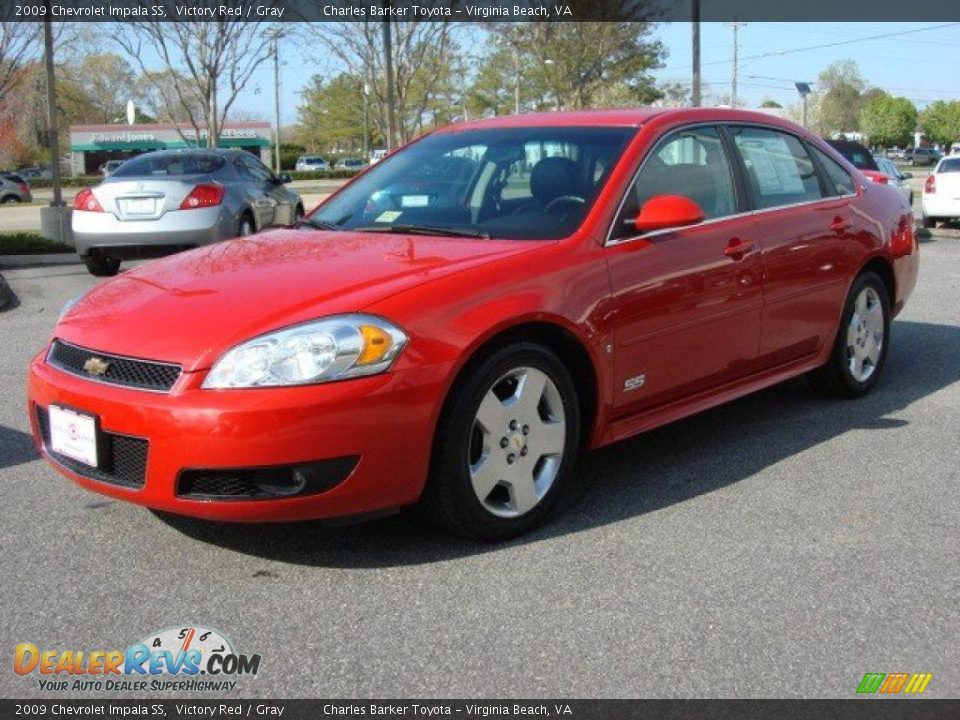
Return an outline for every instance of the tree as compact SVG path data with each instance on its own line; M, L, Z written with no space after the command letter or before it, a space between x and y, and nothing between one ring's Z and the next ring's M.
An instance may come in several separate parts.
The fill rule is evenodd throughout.
M75 81L85 87L89 105L90 122L107 124L125 116L125 107L128 100L138 99L135 76L129 64L121 56L112 53L86 55L76 72L72 73Z
M397 140L404 143L432 124L439 101L448 104L453 64L457 56L457 48L453 40L449 23L433 21L391 22L391 49ZM312 27L302 37L302 42L309 47L312 57L318 40L346 67L348 74L369 83L371 90L371 119L381 136L386 138L388 125L386 96L387 90L382 22L340 22L324 24L319 36Z
M760 105L761 108L779 109L783 107L780 103L768 98L763 101Z
M42 55L42 24L38 22L21 22L13 20L14 4L6 4L0 14L0 112L2 112L7 100L8 93L17 87L24 79L24 67Z
M910 100L900 97L894 97L883 94L866 103L861 110L860 123L860 130L867 135L871 144L883 146L898 145L906 145L910 142L917 124L918 114L916 108Z
M363 146L363 93L362 82L347 73L342 73L327 82L315 74L302 93L303 101L298 111L300 125L298 138L311 152L327 151L341 152L355 150Z
M960 139L960 101L937 101L930 104L920 115L920 124L929 139L938 144L949 145Z
M642 22L532 22L528 23L495 23L492 30L522 55L523 80L548 92L555 106L576 109L591 107L602 92L609 93L611 87L622 86L619 94L625 103L631 105L647 104L662 97L649 71L660 67L666 52L661 42L649 39L653 24Z
M185 117L195 131L193 139L180 132L185 141L198 140L206 130L208 147L217 147L221 129L238 95L247 84L258 67L271 56L273 45L270 41L269 28L260 22L220 17L215 21L177 21L169 19L178 16L174 0L163 0L168 15L164 21L131 21L124 24L114 36L115 40L138 65L145 75L155 71L147 67L145 58L152 55L159 57L163 64L166 82L157 87L158 99L170 117ZM204 0L192 5L196 9L225 7L243 9L238 0Z
M855 61L845 60L832 63L819 75L818 84L820 91L819 111L817 119L818 129L821 134L842 131L854 131L859 130L861 103L861 95L865 88L866 84Z

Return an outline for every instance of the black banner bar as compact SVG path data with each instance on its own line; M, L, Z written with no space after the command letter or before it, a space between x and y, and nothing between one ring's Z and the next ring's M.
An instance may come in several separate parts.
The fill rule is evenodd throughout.
M0 18L9 21L36 21L48 16L63 22L209 21L279 22L283 23L398 20L403 21L431 20L452 22L597 21L691 21L693 0L0 0ZM862 21L927 22L960 22L960 3L955 0L807 0L801 3L781 2L774 0L701 0L701 21L826 22Z
M545 718L579 720L938 720L960 717L960 700L884 698L860 698L847 700L416 700L155 700L0 700L0 718L46 719L57 718L280 718L287 720L315 720L319 718L405 718L409 720L424 718L479 718L483 720Z

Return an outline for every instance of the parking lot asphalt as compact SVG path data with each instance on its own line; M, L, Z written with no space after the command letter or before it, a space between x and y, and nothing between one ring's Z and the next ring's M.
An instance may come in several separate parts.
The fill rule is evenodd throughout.
M30 641L45 649L121 649L160 629L193 623L218 629L242 652L263 657L257 678L241 678L231 697L795 697L852 697L865 672L930 672L927 697L960 696L960 492L960 309L960 240L936 233L921 244L921 280L905 312L893 323L891 348L883 378L871 396L853 402L816 397L799 379L587 456L575 473L583 486L544 529L504 545L478 545L426 530L404 516L338 529L313 524L240 526L162 520L148 512L77 488L39 460L28 435L24 387L27 362L45 343L63 302L97 283L79 264L4 271L20 303L0 316L0 578L1 697L43 696L35 676L15 676L10 662L15 644ZM82 697L125 695L106 691L63 695Z

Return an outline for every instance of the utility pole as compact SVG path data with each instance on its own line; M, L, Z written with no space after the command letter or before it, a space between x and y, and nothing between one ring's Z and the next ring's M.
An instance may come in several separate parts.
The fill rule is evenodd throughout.
M52 207L60 207L64 205L62 197L59 142L56 111L55 70L53 54L53 44L50 0L45 0L46 13L44 23L44 52L46 83L48 137L50 149L53 195Z
M700 57L700 0L692 0L692 72L691 105L698 108L701 104L701 80Z
M369 83L365 81L363 84L363 94L364 98L363 107L363 143L364 163L369 162L370 158L369 145L369 97L371 89Z
M745 22L735 22L727 23L733 30L733 68L731 86L731 106L736 109L738 102L737 88L738 74L738 34L739 28L746 25Z
M515 108L515 114L520 115L520 90L521 80L520 57L519 50L515 45L514 49L515 73L514 102Z
M393 149L395 141L396 125L396 120L394 104L394 80L392 54L391 27L390 20L386 19L382 24L384 53L384 62L386 74L387 131L386 148L389 151ZM383 4L389 18L389 12L392 6L392 0L384 0Z
M41 208L41 230L44 237L59 242L70 242L70 210L65 207L62 195L62 184L60 164L59 134L57 120L54 55L51 0L44 0L45 13L43 22L44 34L44 58L46 82L47 117L47 127L52 178L53 196L50 206Z
M281 170L280 159L281 125L280 94L280 73L279 50L279 33L274 33L273 38L274 72L275 78L275 114L276 130L274 152L274 172L279 175Z

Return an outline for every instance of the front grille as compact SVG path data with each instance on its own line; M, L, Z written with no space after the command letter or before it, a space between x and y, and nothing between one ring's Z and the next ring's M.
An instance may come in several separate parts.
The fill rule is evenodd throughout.
M115 385L155 391L168 392L179 376L182 369L179 365L149 361L114 355L84 348L55 339L47 358L48 363L62 370L85 378ZM85 367L91 359L100 360L100 368L106 367L101 374L90 373Z
M38 405L36 409L36 416L46 452L59 464L74 473L94 480L135 489L142 488L145 482L148 448L148 441L144 439L100 431L100 466L94 468L52 450L50 446L48 410Z

